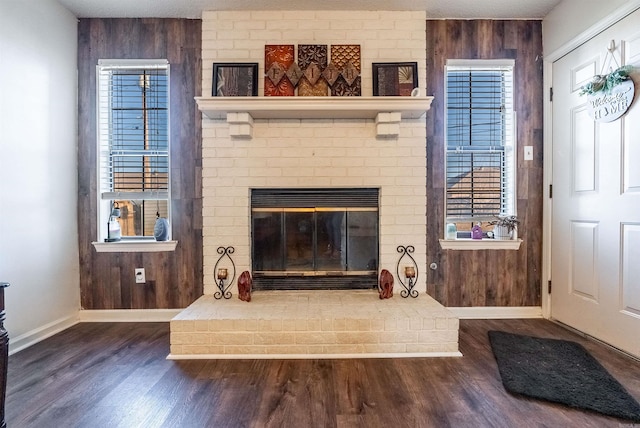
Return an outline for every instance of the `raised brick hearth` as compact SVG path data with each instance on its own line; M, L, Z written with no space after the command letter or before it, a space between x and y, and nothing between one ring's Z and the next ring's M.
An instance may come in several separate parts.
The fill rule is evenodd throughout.
M402 298L397 295L391 299L381 301L375 291L335 290L331 291L268 291L254 292L250 303L241 301L235 296L229 300L215 300L212 295L204 295L171 321L171 359L216 358L310 358L458 356L458 319L430 297L422 294L417 298Z

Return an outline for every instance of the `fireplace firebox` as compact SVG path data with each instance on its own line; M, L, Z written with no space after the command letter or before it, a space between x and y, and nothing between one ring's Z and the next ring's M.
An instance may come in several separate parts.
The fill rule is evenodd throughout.
M300 189L251 189L251 230L253 284L255 289L350 289L373 288L377 286L379 243L378 188L304 188Z

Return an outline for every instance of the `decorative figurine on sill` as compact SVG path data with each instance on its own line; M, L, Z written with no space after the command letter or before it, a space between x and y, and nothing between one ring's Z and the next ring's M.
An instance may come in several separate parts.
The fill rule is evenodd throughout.
M117 242L121 240L121 228L118 219L120 217L121 213L118 202L114 202L112 208L107 225L107 237L104 242Z
M446 226L446 239L449 240L455 240L457 237L457 229L455 224L453 223L448 223Z
M482 230L480 223L476 223L478 224L474 225L471 231L471 238L477 240L481 240L482 238L483 233Z
M159 210L156 214L157 219L154 227L154 237L156 241L167 241L169 237L169 224L167 219L160 217Z

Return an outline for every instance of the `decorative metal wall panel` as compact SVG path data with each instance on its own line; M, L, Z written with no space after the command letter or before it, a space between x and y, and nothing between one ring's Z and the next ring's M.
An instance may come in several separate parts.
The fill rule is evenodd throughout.
M360 45L331 45L331 63L335 67L340 70L340 75L336 80L331 89L331 95L336 96L361 96L361 54Z
M265 69L264 96L293 96L295 88L288 76L287 72L294 63L294 45L265 45Z
M315 85L312 85L307 79L303 78L298 85L298 96L329 96L329 86L326 80L322 79L318 80Z
M328 54L327 45L298 45L298 64L303 70L307 68L310 64L315 63L322 69L326 68L328 64Z
M298 83L298 96L329 96L329 86L322 74L328 65L328 52L327 45L298 45L298 65L303 72L303 76Z
M297 63L295 63L291 65L291 67L287 70L286 74L289 79L295 88L300 80L304 75L303 71L299 66Z
M359 76L352 85L349 85L341 75L337 80L331 88L331 96L361 96L361 80Z

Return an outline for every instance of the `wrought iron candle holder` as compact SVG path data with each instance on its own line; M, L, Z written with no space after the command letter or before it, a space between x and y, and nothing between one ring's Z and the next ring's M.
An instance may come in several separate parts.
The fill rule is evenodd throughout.
M231 256L235 251L233 246L224 247L222 246L217 248L217 252L220 256L217 261L214 267L214 271L216 274L217 279L216 284L219 290L214 293L214 298L219 300L223 298L228 299L232 298L232 293L228 291L234 281L236 274L236 270L235 265ZM218 268L219 265L225 257L227 257L232 266L232 275L229 281L229 273L226 267L222 267Z
M416 249L412 246L397 246L397 252L401 254L396 267L396 273L399 281L403 288L399 294L404 298L410 297L415 298L420 294L414 288L417 282L418 276L418 267L416 261L411 255ZM403 275L400 274L400 265L404 263ZM402 278L406 278L406 284Z

